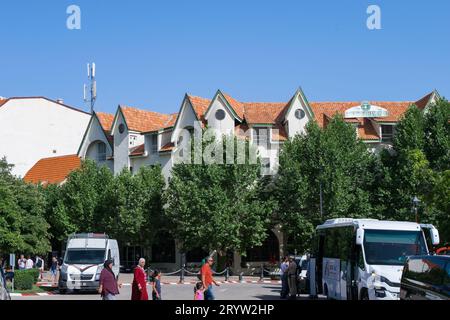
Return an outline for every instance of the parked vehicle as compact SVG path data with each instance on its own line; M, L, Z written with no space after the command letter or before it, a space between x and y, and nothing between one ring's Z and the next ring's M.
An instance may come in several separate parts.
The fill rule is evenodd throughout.
M450 255L450 246L443 246L445 247L441 247L436 250L436 254L439 255Z
M428 255L429 251L424 234L429 232L433 245L437 245L439 241L439 232L431 225L421 225L410 222L383 221L372 219L354 219L341 218L328 220L322 225L317 226L311 263L316 266L314 278L315 292L325 295L329 298L343 300L399 300L400 282L404 264L407 258L414 255Z
M5 273L2 267L0 265L0 300L9 300L11 299L6 284L6 278Z
M99 286L99 280L101 271L105 260L110 259L113 261L113 271L118 279L120 271L120 261L119 250L117 240L111 239L105 234L85 233L71 235L68 239L60 274L58 287L61 293L65 293L67 289L84 290L97 290Z
M442 256L420 256L410 257L405 264L401 281L400 298L402 300L450 300L450 256L440 255Z

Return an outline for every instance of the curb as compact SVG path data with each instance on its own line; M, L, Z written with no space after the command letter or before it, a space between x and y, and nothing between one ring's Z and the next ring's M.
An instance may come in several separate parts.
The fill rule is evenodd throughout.
M10 293L9 295L12 297L21 297L38 296L52 296L56 294L49 292L45 293Z
M253 280L248 280L240 281L232 280L230 281L217 281L217 283L222 284L244 284L242 283L251 284L281 284L281 281L277 280L265 280L261 281ZM57 293L47 292L41 293L10 293L10 297L19 297L40 296L50 296L57 295ZM186 281L184 283L174 282L161 282L161 285L194 285L198 282ZM49 283L37 283L38 286L43 287L57 287ZM122 283L122 286L131 286L131 283ZM147 285L151 285L151 282L147 282Z

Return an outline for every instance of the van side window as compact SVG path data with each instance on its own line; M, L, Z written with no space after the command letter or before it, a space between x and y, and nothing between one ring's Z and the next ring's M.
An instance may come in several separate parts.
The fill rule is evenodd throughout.
M109 249L108 252L108 258L106 259L111 260L111 249ZM114 262L113 260L113 264L114 266Z

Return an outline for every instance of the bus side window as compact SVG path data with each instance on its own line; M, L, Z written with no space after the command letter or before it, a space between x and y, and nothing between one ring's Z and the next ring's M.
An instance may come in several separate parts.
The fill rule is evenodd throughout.
M358 266L361 270L365 271L365 268L363 256L361 246L358 245L356 249L357 249L357 262Z

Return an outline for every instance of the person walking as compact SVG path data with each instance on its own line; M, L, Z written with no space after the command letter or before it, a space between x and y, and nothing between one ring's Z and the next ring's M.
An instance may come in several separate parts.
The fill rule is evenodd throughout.
M286 299L288 295L289 291L288 281L288 277L287 270L289 266L289 261L288 256L285 256L280 266L281 284L282 284L281 291L281 299Z
M44 263L44 259L42 257L38 256L36 256L35 261L36 261L35 265L37 269L38 267L39 273L39 280L42 281L43 281L43 276L45 264Z
M57 279L58 265L58 261L56 257L54 256L53 255L50 269L51 279L52 284L55 284Z
M25 258L23 254L21 254L19 259L18 260L18 266L19 270L24 270L26 265L27 260Z
M25 265L25 269L28 270L33 268L34 267L34 263L33 260L32 260L30 255L28 255L27 258Z
M294 256L289 256L289 265L287 269L288 281L290 299L296 299L297 293L297 264L295 261Z
M116 300L116 297L119 293L119 287L121 286L118 282L114 273L112 269L113 261L109 259L105 261L103 270L101 271L100 278L100 286L98 290L103 300Z
M205 288L205 292L204 296L205 300L215 300L215 298L213 292L213 284L217 286L219 286L219 284L213 279L211 267L213 265L214 261L212 257L210 257L212 256L208 257L206 262L202 267L200 272L202 280L203 286Z
M194 300L204 300L204 292L205 290L202 282L197 282L194 288Z
M132 291L131 300L148 300L148 296L146 278L146 274L144 269L145 265L145 260L144 258L140 258L137 266L135 267L134 272L134 276L132 284Z
M152 300L161 300L161 273L159 270L155 270L153 275L152 286Z

